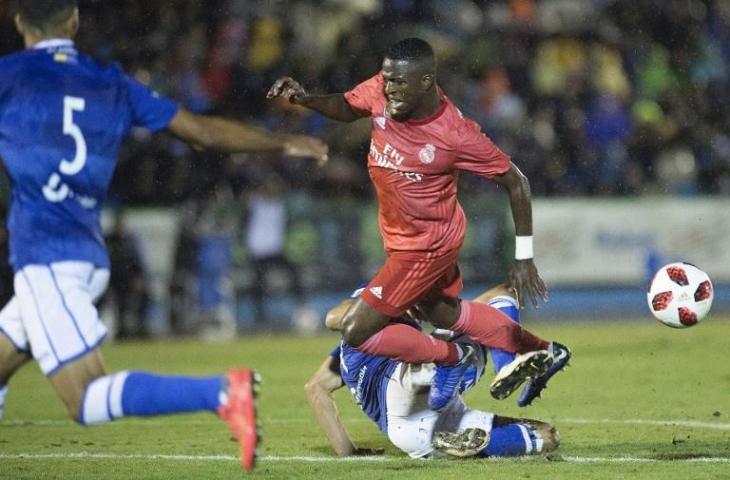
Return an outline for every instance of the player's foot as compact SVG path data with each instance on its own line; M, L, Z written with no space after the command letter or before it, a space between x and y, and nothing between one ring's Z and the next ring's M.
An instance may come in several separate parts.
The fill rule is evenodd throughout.
M227 402L218 409L219 415L225 420L234 436L238 440L240 448L240 460L242 467L249 472L255 467L256 449L259 440L256 418L255 396L260 382L260 377L250 369L229 370L226 375L227 384Z
M502 367L494 379L490 387L490 394L496 399L501 400L509 396L521 385L527 380L536 378L546 373L553 362L553 357L548 350L540 350L519 355L510 363Z
M459 362L451 366L437 366L435 374L431 384L428 400L429 408L433 410L439 410L446 406L455 394L462 379L466 371L473 361L476 352L473 346L467 343L459 344L462 349L463 355Z
M469 428L460 433L444 432L436 432L433 437L432 441L432 445L438 452L447 456L461 458L476 456L480 452L489 444L490 436L488 432L479 428Z
M565 346L556 342L551 342L549 350L553 359L552 364L545 373L539 376L531 378L527 383L517 402L519 407L525 407L531 404L534 399L540 397L542 390L546 388L548 380L554 375L568 366L569 361L572 355L571 351Z

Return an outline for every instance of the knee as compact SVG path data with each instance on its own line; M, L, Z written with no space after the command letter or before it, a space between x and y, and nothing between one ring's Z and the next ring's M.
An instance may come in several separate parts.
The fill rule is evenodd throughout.
M344 342L351 346L357 347L366 341L369 336L364 335L361 327L356 315L346 315L342 321L342 335Z
M438 328L450 329L458 321L461 311L461 304L460 299L452 297L439 297L439 298L428 300L418 304L418 309L424 320L428 321L434 326Z

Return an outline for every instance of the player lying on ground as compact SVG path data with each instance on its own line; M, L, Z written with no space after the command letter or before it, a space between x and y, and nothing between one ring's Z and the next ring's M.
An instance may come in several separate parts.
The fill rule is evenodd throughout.
M508 192L516 234L515 261L508 275L509 286L520 300L524 288L534 304L547 298L547 291L533 261L531 196L528 180L503 152L484 135L477 123L465 117L437 84L435 55L427 42L417 38L408 38L391 45L384 56L380 72L344 94L315 95L307 93L297 81L288 77L279 78L267 93L269 98L281 97L339 121L349 122L371 117L371 139L367 168L376 190L379 207L379 224L387 256L385 263L346 314L343 325L343 339L363 352L411 363L434 363L458 367L435 376L429 404L434 410L445 406L458 383L453 379L459 377L468 362L468 352L455 343L440 341L418 333L406 325L389 322L417 304L424 318L436 326L465 334L479 343L521 353L549 349L547 342L511 326L509 318L487 304L458 299L463 286L457 262L466 230L466 217L457 199L458 171L467 171L491 180ZM537 360L522 372L524 376L542 374L549 366ZM506 390L499 395L505 396L512 392Z
M336 453L341 456L375 454L378 450L355 448L341 421L332 392L346 385L364 413L371 419L396 447L415 458L435 456L467 457L510 456L547 452L557 448L559 441L557 432L552 425L534 420L510 418L468 408L461 398L461 393L475 386L483 374L486 366L486 348L468 340L458 340L459 336L452 340L471 343L475 353L470 366L460 380L457 392L442 410L436 411L428 407L428 393L436 368L434 364L410 364L358 351L343 342L324 361L305 386L306 395L318 421ZM475 300L487 302L508 314L515 308L514 298L504 295L505 289L491 290ZM336 307L328 315L326 321L328 328L340 331L342 324L342 310ZM420 329L418 322L410 314L396 320L409 328Z
M489 349L495 375L490 387L490 394L496 399L501 400L513 393L519 386L527 382L517 402L518 406L525 407L531 404L535 399L540 397L550 378L567 367L572 354L568 348L556 342L541 340L550 346L548 350L539 350L518 354L513 351L506 351L495 345L482 345ZM490 289L473 300L476 303L482 303L498 310L510 319L509 323L495 322L494 328L506 330L507 334L517 335L524 331L535 336L519 325L521 321L519 305L505 284ZM357 289L351 298L343 301L328 312L326 318L327 327L340 332L344 316L365 288ZM434 377L447 376L458 384L461 377L469 366L468 360L455 367L437 365ZM405 317L420 323L423 315L417 304L405 313ZM468 359L476 353L471 342L455 341L459 346L469 353ZM464 335L441 329L435 331L448 332L450 337L469 338ZM436 336L441 340L449 339L442 333ZM441 381L435 381L436 389ZM544 369L534 367L541 364ZM457 389L453 389L451 395L455 394ZM452 374L457 370L457 375Z
M225 119L193 115L172 101L155 93L114 66L104 66L75 50L72 40L78 30L79 18L76 0L20 0L15 23L28 49L0 59L0 156L12 181L12 199L9 216L10 260L15 272L15 295L0 314L0 416L10 377L24 364L34 357L73 419L83 424L106 422L127 416L144 416L209 410L224 418L240 443L242 466L253 468L257 439L254 396L254 373L248 369L233 370L227 374L205 378L163 376L133 371L106 374L99 347L107 333L94 304L109 283L109 259L101 236L100 212L118 156L119 146L132 126L168 131L194 146L229 152L249 151L278 153L326 160L327 147L315 138L277 134Z

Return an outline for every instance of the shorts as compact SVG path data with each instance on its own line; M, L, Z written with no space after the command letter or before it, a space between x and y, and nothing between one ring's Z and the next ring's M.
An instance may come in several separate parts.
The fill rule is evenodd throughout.
M398 448L413 458L420 458L428 456L434 451L431 442L434 433L440 431L459 432L469 428L479 428L491 432L494 413L472 410L466 406L459 394L440 412L428 409L428 394L435 369L435 364L423 364L419 365L400 363L391 376L386 388L386 398L387 434L390 441ZM485 355L477 355L476 364L477 369L483 372L486 360ZM473 387L476 381L467 387Z
M398 317L415 304L423 299L435 296L457 297L463 289L463 282L457 263L459 255L459 248L444 253L426 252L397 252L389 254L385 263L361 294L361 298L369 305L382 314L392 317Z
M45 265L28 265L16 272L14 279L15 295L0 312L0 332L6 335L19 352L27 352L35 358L44 374L50 376L57 372L60 368L97 348L106 336L107 330L101 321L94 303L106 289L109 279L109 270L97 268L89 262L64 261Z

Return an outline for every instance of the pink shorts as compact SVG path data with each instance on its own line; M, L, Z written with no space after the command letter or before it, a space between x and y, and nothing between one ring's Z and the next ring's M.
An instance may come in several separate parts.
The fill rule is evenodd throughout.
M463 282L457 263L459 255L459 248L445 252L395 252L390 254L383 266L361 294L361 298L369 305L382 314L394 317L399 317L407 310L420 301L433 296L457 297L463 289Z

